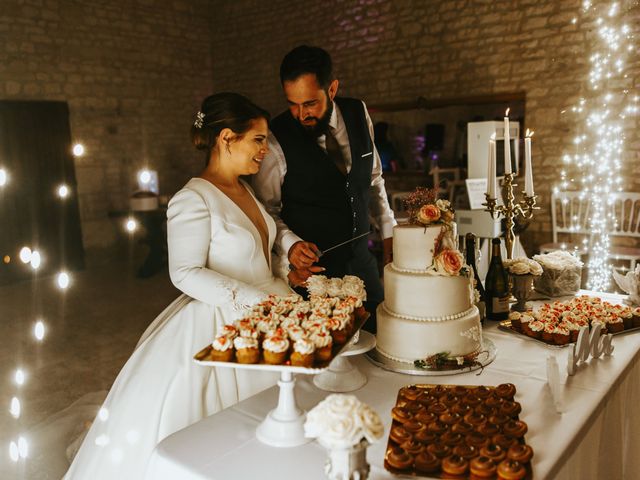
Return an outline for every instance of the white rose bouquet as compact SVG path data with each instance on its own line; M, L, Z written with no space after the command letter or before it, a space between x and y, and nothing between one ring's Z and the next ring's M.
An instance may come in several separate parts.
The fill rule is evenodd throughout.
M364 439L370 443L377 441L383 436L384 427L378 414L367 405L361 402L354 395L331 394L307 413L307 419L304 426L305 436L318 439L319 443L330 449L343 448L350 448Z
M536 261L525 257L522 257L514 259L502 261L504 266L510 274L515 275L529 275L540 276L543 272L542 266Z

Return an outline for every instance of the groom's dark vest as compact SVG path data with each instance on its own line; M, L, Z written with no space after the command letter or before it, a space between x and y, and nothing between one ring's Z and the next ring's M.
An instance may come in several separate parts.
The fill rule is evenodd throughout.
M323 250L369 230L369 218L368 213L373 157L373 145L365 115L364 105L361 101L349 98L336 98L335 102L340 109L348 134L352 162L350 171L345 177L317 143L317 139L308 134L288 110L273 119L270 126L286 157L287 170L282 187L282 206L281 217L290 229L303 239L314 243ZM367 252L367 236L358 241L330 252L318 263L326 268L329 276L343 276L345 264L359 252Z

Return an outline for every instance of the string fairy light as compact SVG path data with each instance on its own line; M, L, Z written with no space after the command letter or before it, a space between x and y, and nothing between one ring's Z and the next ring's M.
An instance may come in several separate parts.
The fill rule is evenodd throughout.
M588 196L591 204L587 222L590 233L587 289L605 292L609 288L612 269L609 260L610 245L609 232L617 226L613 209L614 193L622 190L621 163L625 138L623 124L626 116L637 113L638 102L637 96L631 99L629 90L619 87L626 83L625 65L626 55L635 50L632 44L633 36L629 27L616 21L621 9L617 1L605 7L606 15L597 16L595 22L598 41L589 59L591 66L588 78L589 98L581 98L571 111L582 119L585 132L576 136L573 141L576 151L573 155L565 154L562 159L564 164L575 168L561 170L560 182L553 190L579 189L583 198ZM590 1L584 1L582 5L585 14L598 14ZM574 171L575 179L568 170Z
M34 334L35 338L39 341L43 341L46 331L44 322L42 320L38 320L35 325L34 328Z
M27 262L28 264L31 260L32 252L30 248L26 246L25 246L20 249L19 253L19 257L22 262L26 264Z
M72 151L74 156L79 157L84 155L85 151L83 144L79 143L78 143L74 145Z
M32 251L31 256L29 262L32 268L32 269L36 270L40 267L42 258L41 257L40 253L36 250Z
M13 462L17 462L20 458L18 446L16 442L12 440L10 443L9 452L10 457Z
M16 384L16 385L21 386L25 383L26 376L24 371L20 368L18 368L15 372L14 376L14 380Z
M28 444L27 440L23 437L19 437L18 442L18 451L20 458L27 458L28 454Z
M11 400L10 407L10 412L13 417L17 419L20 417L21 411L21 404L18 398L14 396Z
M128 218L125 224L125 227L128 232L132 233L136 231L138 226L137 222L134 218L130 217L131 218Z
M56 280L57 284L60 289L64 290L69 287L70 282L70 278L67 272L63 271L57 275Z
M69 194L69 189L67 185L63 184L57 187L57 195L62 199L66 198Z
M146 169L142 169L138 174L138 180L143 184L148 184L151 180L151 172Z

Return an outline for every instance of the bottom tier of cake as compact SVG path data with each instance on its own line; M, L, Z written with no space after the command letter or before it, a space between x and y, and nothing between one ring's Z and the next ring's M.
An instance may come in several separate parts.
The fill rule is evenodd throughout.
M431 318L403 317L387 311L383 303L378 306L377 313L377 350L383 355L395 361L410 363L443 352L448 352L450 356L463 356L477 352L482 349L482 334L479 311L475 306L451 318Z

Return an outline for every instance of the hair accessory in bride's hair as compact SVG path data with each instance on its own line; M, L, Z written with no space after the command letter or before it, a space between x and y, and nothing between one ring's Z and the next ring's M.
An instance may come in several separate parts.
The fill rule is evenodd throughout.
M196 114L196 118L194 122L194 126L198 129L202 128L204 124L204 119L205 115L203 112L199 111Z

